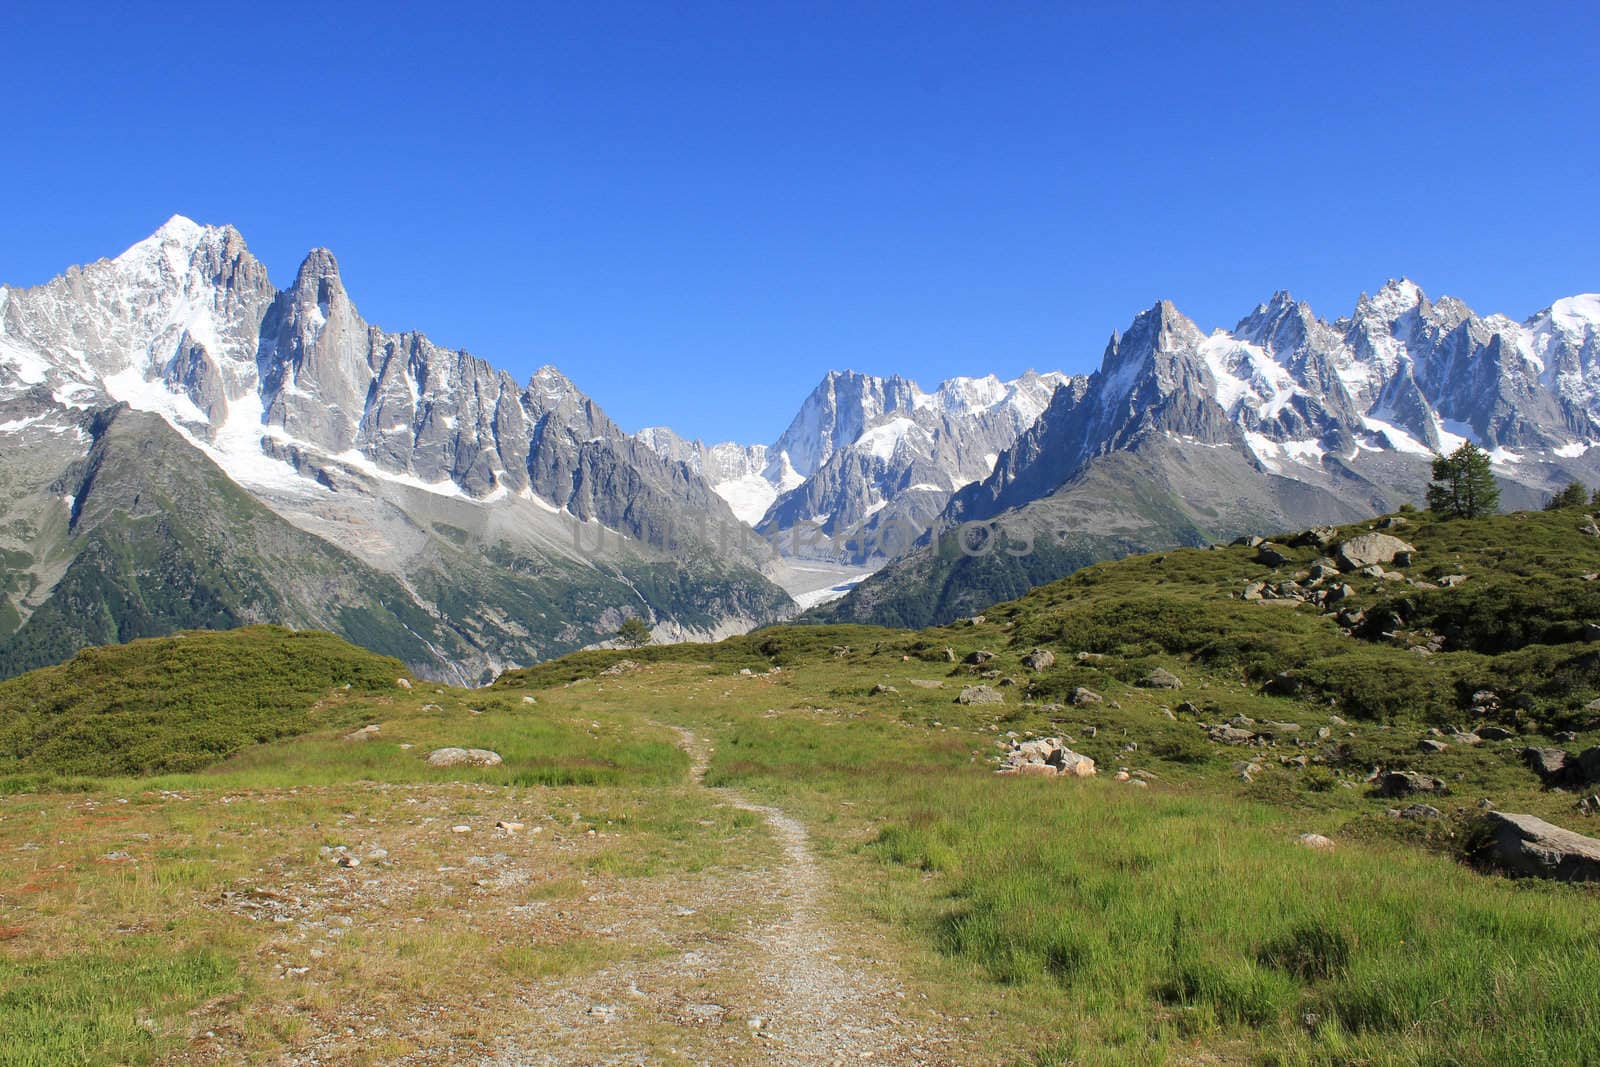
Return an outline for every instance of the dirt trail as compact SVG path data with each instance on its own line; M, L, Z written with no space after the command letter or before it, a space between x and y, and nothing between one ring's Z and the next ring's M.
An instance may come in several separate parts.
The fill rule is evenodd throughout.
M948 1032L949 1022L920 1006L863 939L835 929L824 909L827 879L812 849L806 826L779 809L754 803L733 790L710 789L730 805L762 816L780 848L777 864L731 875L721 872L669 887L677 915L692 910L727 915L731 929L721 934L703 932L674 944L660 957L631 962L538 987L537 1025L487 1063L498 1065L652 1064L663 1063L825 1065L868 1062L901 1065L939 1065L974 1062ZM611 932L616 935L662 936L653 918L667 902L638 900ZM694 781L701 786L712 752L692 731L674 727L691 758Z

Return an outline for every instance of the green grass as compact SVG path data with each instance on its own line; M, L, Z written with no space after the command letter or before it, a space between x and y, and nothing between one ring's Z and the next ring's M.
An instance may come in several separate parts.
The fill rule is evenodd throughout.
M0 955L0 1065L7 1067L54 1067L61 1064L148 1063L182 1039L179 1027L184 1011L210 998L239 991L240 983L235 962L204 948L174 949L170 945L130 944L115 950L38 960L13 960Z
M1446 859L1391 844L1316 852L1296 846L1293 821L1267 806L1161 793L1141 794L1102 781L1064 791L1053 782L994 782L968 777L920 791L869 847L884 862L939 874L940 893L923 902L917 920L939 950L969 962L994 982L1059 988L1066 1062L1117 1062L1153 1038L1178 1044L1196 1034L1244 1035L1290 1060L1492 1063L1530 1056L1540 1062L1579 1062L1600 1025L1600 1009L1584 991L1600 981L1600 917L1563 893L1487 879Z
M85 649L69 662L0 683L0 776L19 779L79 775L101 776L185 771L207 766L242 748L313 729L333 716L316 717L313 706L334 692L363 694L396 690L396 680L409 674L399 662L357 649L330 635L261 626L220 633L197 631L118 646Z
M218 889L220 873L260 867L253 836L213 831L204 801L187 808L161 798L277 790L291 820L318 828L272 861L309 863L346 828L395 817L413 797L448 796L449 818L480 823L494 812L534 802L585 845L527 891L532 900L584 897L590 879L625 884L737 862L762 835L760 819L692 788L670 725L688 726L715 746L707 778L804 818L835 888L834 912L883 931L909 984L951 1017L973 1020L995 1057L1042 1064L1211 1061L1295 1064L1593 1062L1600 1025L1600 899L1590 889L1506 879L1465 862L1481 797L1592 835L1600 826L1569 794L1545 790L1516 754L1570 729L1569 750L1600 743L1600 718L1584 709L1600 692L1600 651L1578 627L1600 612L1600 541L1579 534L1570 514L1541 513L1448 524L1418 513L1397 533L1418 547L1413 578L1469 575L1460 588L1431 590L1352 575L1353 605L1375 616L1403 607L1409 620L1397 635L1345 630L1316 608L1238 600L1247 582L1285 579L1317 556L1308 548L1274 573L1247 548L1189 549L1101 564L985 612L985 621L914 632L858 626L778 627L718 643L582 653L503 676L490 690L394 686L397 665L321 638L258 630L103 651L9 684L34 703L0 725L11 776L52 775L51 784L166 812L158 867L112 896L124 913ZM613 961L615 948L440 930L395 937L395 966L449 970L472 945L500 980L542 982ZM1005 735L1063 735L1102 770L1088 781L997 778L991 760ZM1372 767L1424 770L1447 781L1438 821L1393 819L1365 780ZM1235 748L1210 742L1201 726L1237 716L1298 725L1269 746ZM954 696L978 678L946 652L991 651L1003 705L960 706ZM1495 722L1519 738L1419 753L1426 731ZM505 757L500 767L435 770L424 757L443 745L490 748ZM141 1035L99 1029L78 1040L90 1058L138 1060ZM4 831L19 840L71 840L28 799ZM73 970L60 952L0 971L0 997L34 988L19 966ZM94 1025L95 1011L65 995L41 999L71 1034ZM371 788L337 818L295 789L351 790ZM1158 665L1182 677L1182 691L1149 690L1138 683ZM1020 661L1036 645L1056 652L1055 666L1035 673ZM151 952L133 952L127 968L165 982ZM124 754L108 765L80 757L110 737ZM1296 842L1307 831L1332 836L1333 851L1311 851ZM1411 647L1444 633L1447 651L1422 658ZM1147 789L1112 779L1119 767L1149 774ZM378 723L376 740L343 741L351 726ZM1101 693L1103 704L1072 706L1078 686ZM452 895L430 905L464 923ZM1474 707L1478 689L1497 692L1497 708ZM40 1029L17 1048L51 1048ZM219 956L217 990L236 980ZM637 669L599 673L627 658Z

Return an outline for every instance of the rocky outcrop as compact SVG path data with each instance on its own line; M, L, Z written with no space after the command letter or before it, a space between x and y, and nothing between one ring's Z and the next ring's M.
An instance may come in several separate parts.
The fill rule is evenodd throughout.
M1002 758L997 774L1057 776L1085 778L1096 775L1095 761L1066 747L1062 738L1051 738L1013 742Z
M1490 811L1483 818L1484 838L1479 848L1479 857L1511 873L1574 882L1600 882L1600 841L1559 827L1531 815Z
M1384 533L1369 533L1352 539L1339 545L1336 554L1340 568L1346 572L1394 562L1397 554L1416 552L1413 547L1397 538Z

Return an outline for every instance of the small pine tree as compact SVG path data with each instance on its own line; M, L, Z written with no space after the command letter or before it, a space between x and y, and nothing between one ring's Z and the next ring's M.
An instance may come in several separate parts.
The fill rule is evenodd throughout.
M1600 508L1600 488L1597 488L1594 492L1593 496L1590 502L1591 507Z
M629 616L621 625L615 636L625 644L631 647L639 647L651 642L651 633L649 627L643 620L636 616Z
M1544 506L1544 510L1553 511L1583 507L1589 502L1589 490L1581 483L1573 481L1551 497Z
M1468 440L1448 456L1437 456L1433 462L1432 472L1433 482L1427 489L1427 502L1430 509L1445 518L1476 518L1492 514L1498 509L1499 491L1492 472L1488 455Z

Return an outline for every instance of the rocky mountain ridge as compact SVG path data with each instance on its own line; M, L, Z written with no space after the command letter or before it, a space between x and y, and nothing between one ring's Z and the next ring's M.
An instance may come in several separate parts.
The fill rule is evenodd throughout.
M1354 314L1329 322L1281 291L1232 329L1205 333L1167 300L1155 304L1109 341L1097 372L1056 392L1046 412L1000 457L991 476L956 493L917 547L825 613L830 617L918 624L955 617L1101 558L1307 523L1351 521L1421 497L1432 457L1470 439L1489 451L1508 506L1532 506L1568 480L1600 481L1600 296L1567 297L1521 323L1502 315L1479 316L1454 297L1432 302L1414 283L1401 279L1359 299ZM1010 531L980 544L981 563L952 538L952 532L974 522Z
M250 497L293 526L330 544L350 568L388 574L421 611L463 635L464 649L433 641L408 659L417 669L466 680L601 639L627 614L640 614L663 636L720 636L793 611L789 598L759 574L774 553L744 528L702 478L626 435L560 371L545 366L524 386L466 351L444 349L417 332L392 333L364 321L345 290L334 255L320 248L308 254L290 288L277 291L236 230L174 218L121 255L74 269L35 289L0 288L0 479L10 492L0 523L6 570L0 640L12 640L53 593L82 550L66 473L94 447L96 419L116 405L159 416L176 433L161 437L162 455L194 451L178 465L211 462ZM230 606L234 621L279 621L268 597ZM225 530L231 517L201 501L192 502Z

